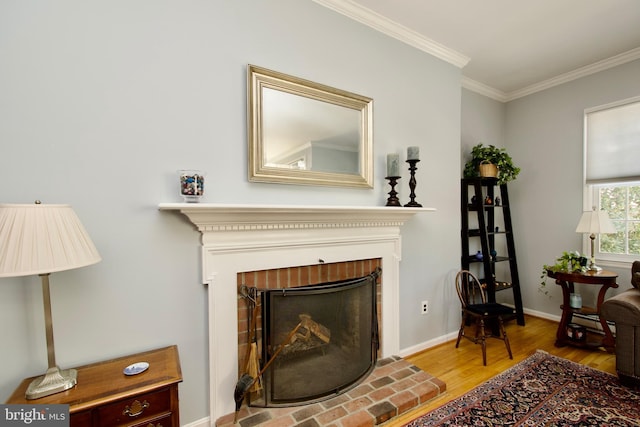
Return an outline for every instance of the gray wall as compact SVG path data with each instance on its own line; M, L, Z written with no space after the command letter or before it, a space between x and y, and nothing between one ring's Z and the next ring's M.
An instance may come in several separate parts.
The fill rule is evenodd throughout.
M465 164L471 157L471 151L474 146L480 143L484 145L494 145L498 147L505 147L504 135L506 114L506 104L468 90L463 88L462 92L461 125L460 167L462 171ZM496 277L506 279L510 277L509 267L507 263L498 263L496 267ZM513 293L507 291L497 294L496 300L507 303L513 303ZM495 243L497 252L502 255L507 253L506 239L496 239ZM481 249L479 239L470 239L469 253L472 254ZM495 215L496 225L501 227L504 223L501 210L496 210ZM470 225L478 222L473 219L475 213L470 213ZM473 273L480 273L480 269L472 268ZM509 184L509 194L511 194L511 184Z
M384 181L386 153L398 152L404 160L407 146L420 146L422 159L418 172L417 201L438 211L417 215L404 227L400 306L400 348L410 347L455 331L459 309L450 285L451 273L458 268L459 256L460 70L452 66L307 0L247 1L63 1L9 0L0 3L0 161L1 203L69 203L74 207L104 258L98 265L51 275L53 310L58 365L69 367L177 343L185 379L180 387L183 424L208 416L206 289L201 283L199 234L183 217L157 211L157 203L178 201L176 169L197 168L209 172L205 202L384 206L389 189ZM246 65L251 63L374 98L375 189L367 190L261 184L247 182L246 113ZM45 371L46 357L40 283L37 277L0 279L0 328L1 332L0 401L4 401L22 379ZM403 203L408 201L408 171L404 170L399 191ZM430 299L430 314L419 315L419 301Z
M471 151L472 147L480 143L487 145L494 145L498 147L505 147L504 137L506 114L506 104L489 98L463 88L462 93L462 102L461 115L462 119L461 128L461 168L464 168L465 163L471 158Z
M583 208L582 164L583 160L583 119L584 109L640 95L640 60L629 63L546 90L508 103L506 107L506 122L505 143L513 157L523 169L520 176L509 189L515 194L512 198L514 227L517 232L516 245L525 306L531 309L558 315L561 296L560 288L550 279L546 288L551 289L551 299L538 292L541 271L544 264L552 264L563 251L576 250L583 252L581 235L574 232ZM629 268L608 267L602 263L602 267L619 272L620 291L629 288Z

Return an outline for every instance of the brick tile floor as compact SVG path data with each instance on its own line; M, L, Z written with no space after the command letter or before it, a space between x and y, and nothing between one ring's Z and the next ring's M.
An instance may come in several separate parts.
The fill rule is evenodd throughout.
M239 412L236 427L286 427L290 426L309 427L323 426L330 427L370 427L381 424L434 398L446 390L445 383L397 356L378 360L373 371L361 384L341 395L324 401L302 406L282 408L264 408L243 406ZM215 421L218 427L233 427L234 414L228 414Z

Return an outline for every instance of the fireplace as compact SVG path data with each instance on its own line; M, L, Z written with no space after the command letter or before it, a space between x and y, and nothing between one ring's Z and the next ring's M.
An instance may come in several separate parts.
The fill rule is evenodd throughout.
M284 268L324 263L341 263L356 259L380 259L382 269L381 282L380 357L389 357L399 353L399 264L401 257L401 244L400 227L416 213L435 210L428 208L310 206L270 206L166 203L159 206L160 210L176 211L185 215L201 234L202 268L202 281L208 288L209 320L209 368L210 414L211 422L235 411L233 391L238 379L238 324L229 320L238 318L237 274L241 272Z
M263 400L254 404L270 407L301 405L333 397L351 389L370 373L377 359L378 337L376 290L380 268L368 275L359 278L278 290L265 290L261 292L263 326L262 331L262 350L263 360L268 366L263 377Z

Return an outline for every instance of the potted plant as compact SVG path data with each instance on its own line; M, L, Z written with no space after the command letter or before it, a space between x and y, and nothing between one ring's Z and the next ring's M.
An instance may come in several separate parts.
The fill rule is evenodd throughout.
M586 272L588 259L586 256L582 255L577 251L572 251L570 252L564 251L561 256L556 259L556 263L552 265L543 265L541 276L541 281L539 291L547 296L548 292L546 288L546 279L549 271L554 272Z
M466 163L463 174L465 178L472 178L485 175L480 173L480 169L486 165L491 164L497 166L497 176L499 184L503 184L513 180L517 177L520 172L520 168L515 166L511 157L504 148L499 148L492 145L485 146L481 143L473 147L471 153L472 158Z

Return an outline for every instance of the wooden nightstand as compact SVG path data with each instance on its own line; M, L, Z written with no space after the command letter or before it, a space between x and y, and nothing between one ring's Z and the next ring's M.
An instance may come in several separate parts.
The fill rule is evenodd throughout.
M75 368L78 373L78 384L70 390L33 400L26 400L25 390L33 378L25 379L15 391L6 403L11 404L68 404L71 418L70 423L72 427L90 426L179 427L179 411L178 384L182 381L182 377L177 346L172 346ZM140 374L126 375L122 372L126 367L137 362L149 362L149 368Z

